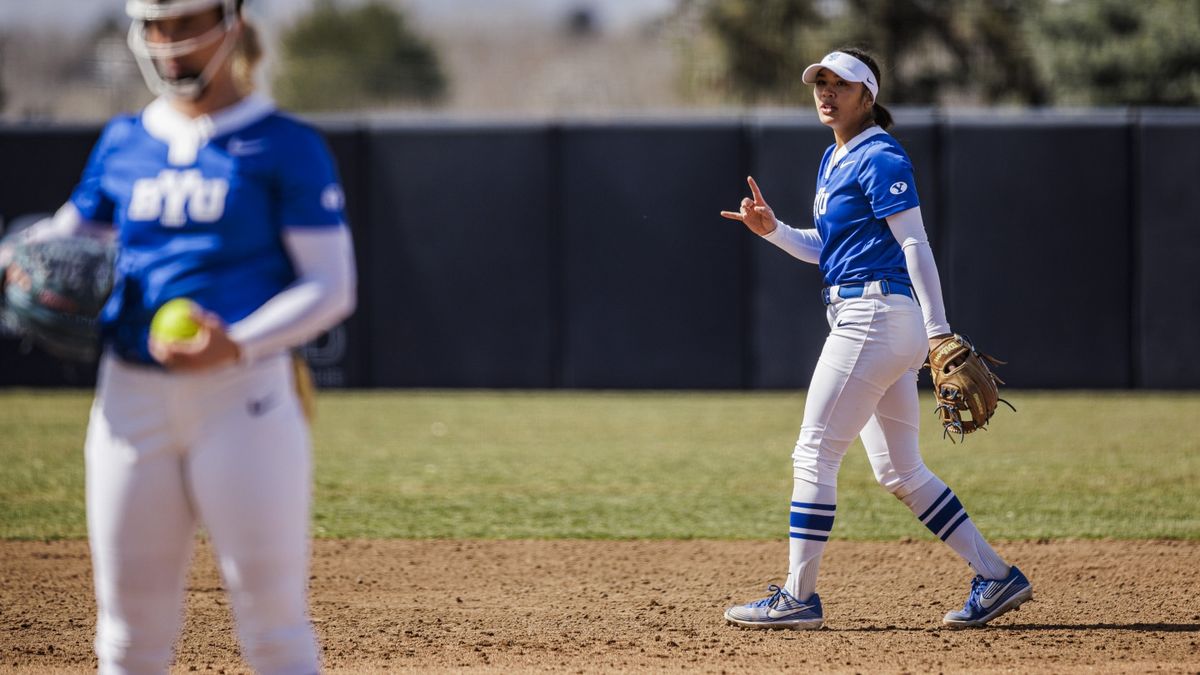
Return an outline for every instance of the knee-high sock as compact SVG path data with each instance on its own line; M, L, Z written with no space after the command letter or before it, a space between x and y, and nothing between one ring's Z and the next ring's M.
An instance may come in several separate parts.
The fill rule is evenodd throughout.
M921 487L901 499L933 534L946 543L967 562L977 573L988 579L1004 578L1009 573L1009 566L985 540L951 489L938 476L934 476Z
M822 485L795 477L790 511L789 572L784 589L797 599L806 600L815 592L817 576L820 560L833 525L836 506L836 487L832 485Z

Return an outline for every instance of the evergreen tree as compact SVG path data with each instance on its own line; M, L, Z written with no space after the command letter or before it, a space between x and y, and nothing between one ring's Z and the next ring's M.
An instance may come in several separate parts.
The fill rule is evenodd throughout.
M350 109L403 101L427 104L436 102L445 92L447 83L433 46L413 30L404 14L377 0L352 8L339 8L330 0L319 0L312 11L286 32L282 39L282 64L272 92L283 105L298 110L321 110Z
M808 87L799 80L804 67L838 46L861 46L877 55L882 61L885 102L921 104L973 98L989 103L1011 101L1039 104L1046 101L1046 90L1039 80L1027 39L1024 18L1044 0L960 0L956 2L932 2L925 0L845 0L840 3L816 3L811 0L689 0L693 12L698 6L706 33L718 45L720 78L713 78L714 86L724 86L729 96L746 103L770 102L807 103Z
M1048 4L1036 23L1036 30L1045 48L1040 59L1043 74L1054 90L1056 102L1072 104L1107 105L1154 105L1179 106L1200 104L1200 3L1196 0L1152 0L1137 2L1118 0L1070 0Z

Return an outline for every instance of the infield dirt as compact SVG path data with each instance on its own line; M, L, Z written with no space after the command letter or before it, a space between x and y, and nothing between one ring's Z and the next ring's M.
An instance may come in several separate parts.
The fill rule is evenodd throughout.
M997 548L1023 569L1034 583L1034 600L985 629L943 630L939 619L965 599L970 570L941 544L923 541L882 543L830 542L822 567L820 589L827 623L821 631L743 631L723 623L724 607L762 597L786 564L786 542L686 541L411 541L317 541L310 580L312 612L328 672L489 671L609 672L613 671L974 672L1200 672L1200 542L1074 541L1004 543ZM86 541L18 542L0 542L0 672L85 672L96 667L91 647L95 611ZM238 655L228 603L207 546L199 546L189 581L187 620L173 672L250 672Z

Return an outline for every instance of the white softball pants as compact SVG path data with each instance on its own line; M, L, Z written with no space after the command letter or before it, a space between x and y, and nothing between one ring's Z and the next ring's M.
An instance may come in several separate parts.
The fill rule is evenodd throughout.
M919 405L916 374L929 350L919 303L904 295L895 293L886 296L839 299L827 308L827 320L831 330L817 364L807 394L801 431L793 455L795 478L834 488L840 464L854 437L861 436L877 481L900 499L919 488L933 476L925 466L918 447Z
M876 479L980 574L999 579L1008 573L1008 565L985 541L953 492L926 467L919 451L919 404L916 375L928 352L922 312L916 301L902 294L879 295L876 284L870 284L869 293L860 298L839 299L828 307L827 318L831 330L815 369L807 395L801 431L793 455L793 484L789 536L789 573L784 588L796 598L807 599L815 591L820 560L835 521L837 475L846 450L856 436L861 436Z
M103 359L86 439L87 518L98 608L96 647L101 673L167 673L182 620L185 584L196 526L202 524L210 536L223 580L229 591L245 659L260 673L315 673L318 669L317 646L306 610L311 461L308 431L293 390L291 368L286 356L271 357L249 366L229 367L197 374L174 374L127 364L107 354Z

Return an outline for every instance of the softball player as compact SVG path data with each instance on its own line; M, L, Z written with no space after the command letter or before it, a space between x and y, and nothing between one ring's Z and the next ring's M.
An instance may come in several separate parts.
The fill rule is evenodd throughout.
M249 93L245 83L257 59L256 41L241 17L241 0L128 0L126 9L133 21L128 39L149 86L161 96L136 116L118 116L107 125L69 202L33 236L98 229L114 230L119 247L115 288L100 317L104 353L86 439L87 514L98 607L96 647L101 673L162 673L168 670L181 621L185 578L196 526L202 523L211 538L232 603L245 658L261 673L313 673L318 671L318 650L306 607L311 462L308 429L294 391L288 351L335 325L354 309L355 270L339 180L327 149L316 131L276 111L268 99ZM201 333L195 341L162 343L149 339L148 328L156 309L177 296L191 298L200 306Z
M803 81L812 85L819 120L833 130L836 142L822 156L813 209L814 229L795 229L777 220L752 177L748 179L753 198L744 198L738 212L721 212L799 259L820 265L826 286L822 291L830 331L811 379L799 436L793 455L794 479L790 513L789 572L784 587L770 586L770 597L726 610L726 621L748 628L820 628L824 612L816 588L818 566L836 514L836 478L844 453L856 435L861 437L877 480L914 512L924 525L969 563L976 574L963 610L948 612L942 621L951 627L980 626L1032 598L1031 584L1015 566L1008 565L986 542L951 489L926 467L919 452L917 373L935 339L951 334L945 315L938 274L924 228L910 160L900 144L886 132L892 122L890 113L878 103L880 72L874 61L861 50L843 49L829 54L803 72Z

